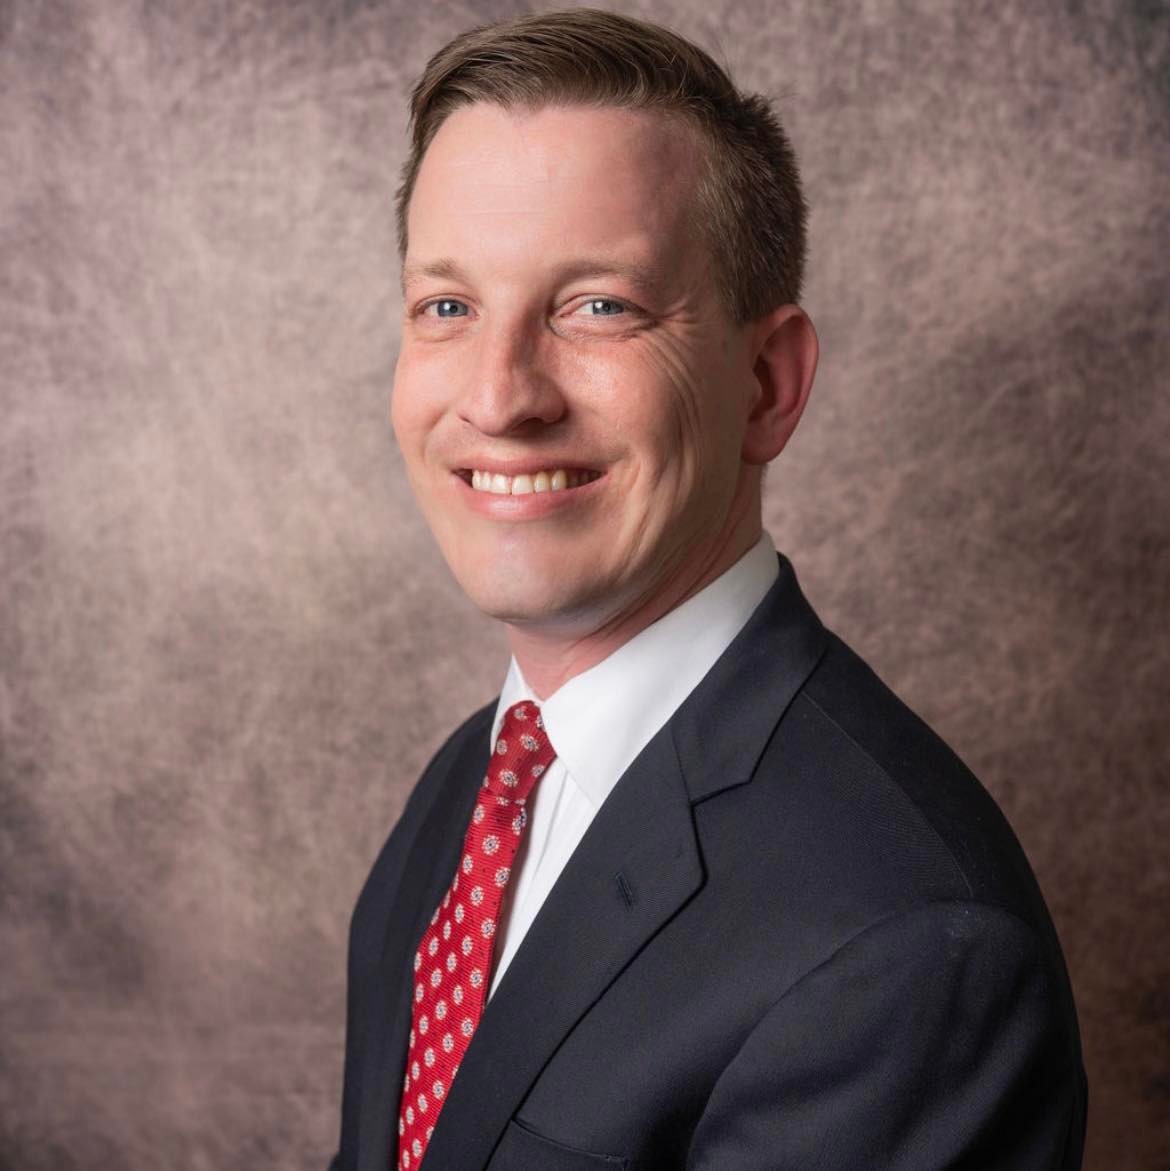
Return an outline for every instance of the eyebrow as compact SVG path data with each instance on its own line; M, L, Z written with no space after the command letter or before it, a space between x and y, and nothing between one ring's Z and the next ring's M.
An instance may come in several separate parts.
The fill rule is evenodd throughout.
M593 277L617 276L628 281L637 288L653 295L661 293L665 287L666 275L660 267L602 257L585 257L564 263L556 272L560 283ZM469 275L454 258L440 258L433 261L404 264L402 272L402 287L404 294L410 285L423 278L431 278L471 283Z
M460 281L467 281L467 275L457 262L451 259L445 258L426 263L404 264L402 272L401 282L404 292L409 285L422 278L427 277Z

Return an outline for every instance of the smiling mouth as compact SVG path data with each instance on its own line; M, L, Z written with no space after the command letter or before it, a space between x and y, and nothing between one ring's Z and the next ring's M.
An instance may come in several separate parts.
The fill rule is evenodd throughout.
M519 474L511 476L479 469L462 469L457 473L473 490L493 495L521 495L563 491L579 487L601 478L603 472L587 469L557 468L539 471L533 474Z

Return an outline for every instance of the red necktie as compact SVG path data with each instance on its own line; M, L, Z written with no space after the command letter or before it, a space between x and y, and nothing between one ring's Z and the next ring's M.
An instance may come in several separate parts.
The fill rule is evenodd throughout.
M464 840L463 853L451 885L431 919L414 958L414 997L406 1074L401 1103L397 1168L401 1171L418 1171L440 1110L482 1014L492 974L493 948L500 907L527 820L526 801L533 787L556 755L545 733L537 704L521 701L507 710Z

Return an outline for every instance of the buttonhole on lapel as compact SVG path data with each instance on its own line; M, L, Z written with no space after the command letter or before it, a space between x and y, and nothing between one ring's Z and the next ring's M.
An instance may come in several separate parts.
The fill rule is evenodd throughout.
M632 907L635 901L634 891L623 874L619 872L616 876L617 884L627 907Z

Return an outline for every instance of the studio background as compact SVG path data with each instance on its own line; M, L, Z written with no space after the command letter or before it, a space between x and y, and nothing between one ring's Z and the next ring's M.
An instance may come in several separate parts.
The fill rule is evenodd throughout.
M339 1122L346 922L362 880L426 759L458 721L497 691L507 661L501 636L462 599L414 508L387 420L400 308L391 199L404 153L406 96L426 57L459 29L522 10L508 3L0 0L0 1166L7 1171L324 1168ZM1170 1168L1170 808L1167 801L1170 557L1167 475L1170 446L1170 10L1158 2L678 0L622 8L669 24L724 59L742 86L776 95L801 159L813 212L808 304L824 353L808 413L768 479L766 522L820 613L958 750L1003 806L1029 853L1061 933L1078 1001L1090 1083L1088 1169Z

